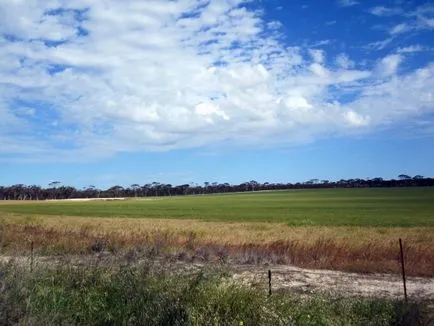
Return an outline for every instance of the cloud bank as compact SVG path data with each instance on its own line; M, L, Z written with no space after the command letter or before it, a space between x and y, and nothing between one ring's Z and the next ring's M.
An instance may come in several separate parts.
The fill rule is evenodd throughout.
M269 146L293 144L325 137L371 131L432 112L434 99L434 64L429 64L419 69L400 71L406 59L404 50L384 56L367 66L362 66L345 53L333 55L322 49L298 47L279 33L280 22L266 21L261 10L255 10L242 0L228 0L124 1L0 0L0 149L0 155L16 158L42 157L49 156L67 160L100 157L126 151L155 151L188 148L219 144L246 146ZM374 14L385 15L392 12L378 7ZM356 1L342 1L342 5L356 4Z

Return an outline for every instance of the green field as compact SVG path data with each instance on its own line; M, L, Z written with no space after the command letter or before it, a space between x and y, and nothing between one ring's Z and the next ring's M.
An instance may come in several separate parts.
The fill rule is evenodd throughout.
M115 217L197 219L208 221L239 222L283 222L289 225L348 226L369 226L386 227L399 226L403 227L420 226L434 226L434 188L394 188L390 189L336 189L302 190L199 196L128 200L124 201L60 202L37 202L15 203L0 202L0 212L10 212L14 213L65 216Z

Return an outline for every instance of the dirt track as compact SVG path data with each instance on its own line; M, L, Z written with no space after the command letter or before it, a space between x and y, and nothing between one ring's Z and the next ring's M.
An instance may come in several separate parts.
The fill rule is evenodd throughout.
M403 287L401 275L379 274L362 274L325 270L304 269L291 266L280 265L266 266L238 265L229 265L233 280L243 284L264 288L268 288L268 270L272 271L272 291L290 291L301 294L320 293L335 295L369 297L393 299L403 299ZM407 277L407 292L410 300L434 302L434 278ZM68 263L76 265L108 264L112 265L115 261L109 257L102 258L97 256L89 257L67 257ZM195 263L176 262L171 264L170 269L179 270L199 270L206 265ZM60 264L64 262L63 258L59 259L54 257L35 257L35 265ZM0 256L0 262L6 263L11 260L20 265L25 266L29 264L29 257L16 257Z
M330 294L339 294L347 296L377 297L378 298L399 299L403 298L403 288L402 279L400 275L378 274L367 274L347 273L335 271L303 269L291 266L272 266L269 268L272 272L272 287L274 291L289 290L294 292L303 293L319 292ZM409 299L420 300L434 301L434 278L425 278L409 277L407 280L407 291ZM234 278L244 283L255 284L268 284L267 268L260 268L249 266L237 266Z

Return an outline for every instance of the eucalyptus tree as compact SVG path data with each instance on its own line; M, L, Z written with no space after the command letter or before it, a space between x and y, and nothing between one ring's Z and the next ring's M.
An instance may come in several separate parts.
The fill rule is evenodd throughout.
M129 187L131 187L132 190L133 188L134 193L134 197L137 197L137 192L140 188L140 185L136 183L134 184L133 184Z

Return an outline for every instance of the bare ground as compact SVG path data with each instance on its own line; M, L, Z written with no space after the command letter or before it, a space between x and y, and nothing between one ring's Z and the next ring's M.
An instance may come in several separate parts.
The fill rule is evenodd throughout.
M366 297L390 299L400 299L404 298L402 278L400 275L386 274L360 274L326 270L304 269L286 265L259 266L253 265L228 265L229 270L232 280L238 283L268 289L268 269L272 274L272 291L289 291L304 295L315 293L352 297ZM120 261L108 256L94 255L96 256L55 257L51 256L34 258L34 265L53 265L66 263L75 265L110 264ZM434 278L414 277L407 277L407 291L409 299L413 301L424 301L434 305ZM206 266L216 266L211 264L191 263L178 261L170 263L170 270L197 271ZM30 265L29 257L21 256L17 257L5 256L0 256L0 263L12 262L22 266ZM157 260L152 261L158 264Z
M291 266L269 266L272 273L272 290L277 291L288 290L299 293L307 293L317 292L329 294L337 294L349 296L371 297L393 299L400 299L404 298L403 289L402 277L398 275L384 274L364 274L350 273L326 270L303 269ZM434 278L407 277L407 292L409 299L428 301L434 301ZM233 277L238 280L244 283L257 284L268 284L268 276L267 269L249 266L238 266Z

